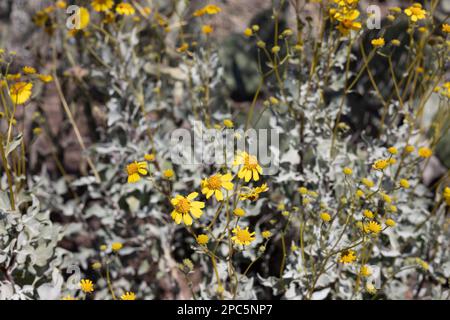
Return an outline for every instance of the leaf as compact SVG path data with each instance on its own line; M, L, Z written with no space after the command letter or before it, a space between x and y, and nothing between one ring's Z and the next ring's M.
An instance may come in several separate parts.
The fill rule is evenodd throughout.
M23 137L22 134L19 134L19 135L15 137L13 141L7 145L6 151L6 155L4 156L8 157L8 155L16 149L22 142Z

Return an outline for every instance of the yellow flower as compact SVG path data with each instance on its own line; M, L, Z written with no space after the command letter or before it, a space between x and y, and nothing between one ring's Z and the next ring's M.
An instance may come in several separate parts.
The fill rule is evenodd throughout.
M112 251L117 252L121 249L122 249L123 245L122 243L118 242L114 242L114 244L113 242L111 246L112 250Z
M33 129L33 133L36 135L38 135L42 133L42 128L38 127L36 127Z
M241 208L236 208L233 212L233 214L239 217L241 217L245 216L245 211Z
M365 197L364 196L364 192L362 190L358 189L356 192L356 196L359 198Z
M280 50L281 49L280 46L274 46L273 48L272 46L271 52L275 54L277 54Z
M39 75L38 76L38 77L41 81L45 83L49 83L49 82L53 81L53 77L50 75L45 75L41 74Z
M378 234L382 229L381 225L377 222L375 221L371 221L366 224L365 223L364 229L366 233L372 232L370 233Z
M223 120L223 125L224 123L225 127L229 128L233 128L234 124L232 120L228 119L224 119L226 120Z
M368 210L364 210L363 214L366 218L371 219L375 218L374 217L374 215L372 211Z
M387 219L385 222L386 226L390 227L394 227L396 224L396 222L392 219Z
M420 147L418 151L418 155L423 158L427 158L431 157L432 153L431 149L430 149L426 147Z
M201 183L202 190L202 194L205 194L207 199L208 199L214 194L218 201L222 201L224 198L223 193L221 189L223 188L227 190L232 190L234 186L231 180L233 179L232 174L228 173L224 175L218 173L208 178L203 180Z
M350 168L346 167L343 169L343 173L346 175L351 175L353 172L354 171Z
M450 24L443 24L442 27L442 31L445 33L450 33Z
M384 193L380 193L381 196L385 202L390 204L392 202L392 198L388 195Z
M258 41L256 42L258 43L256 43L259 48L265 48L266 45L264 41L260 40Z
M93 0L91 3L92 8L96 11L98 12L102 12L110 10L114 5L114 1L112 0Z
M150 154L145 154L144 157L145 160L150 162L154 161L156 156L154 156L156 155L152 153Z
M201 29L202 33L206 35L207 35L213 32L214 29L213 28L211 25L203 25Z
M366 277L367 277L371 276L373 272L371 267L366 265L362 265L364 266L361 266L360 272L361 276Z
M325 212L323 212L322 214L321 212L320 218L325 222L329 222L331 219L331 217L329 213Z
M244 35L248 37L251 37L253 34L253 32L251 28L246 28L244 31Z
M235 227L232 231L232 232L236 235L232 237L232 239L236 244L245 246L251 244L256 238L254 237L255 233L255 232L250 233L248 229L250 229L248 227L244 229L241 229L240 226Z
M174 220L176 224L180 224L182 220L186 226L191 226L193 221L191 215L196 219L199 219L203 213L202 210L205 206L204 202L196 201L192 201L198 196L198 192L193 192L186 197L179 195L171 199L171 204L173 205L174 209L171 214L172 219Z
M383 47L385 45L385 41L384 38L376 38L378 39L373 39L371 42L371 44L375 47Z
M298 187L298 192L303 195L304 195L308 193L308 189L305 187L300 187L299 189Z
M414 152L415 149L414 146L411 145L407 145L405 148L405 152L410 153Z
M100 246L100 250L102 251L106 251L108 247L106 247L108 246L104 244Z
M346 250L341 253L339 261L342 263L347 264L353 263L356 259L355 251L351 250Z
M177 52L182 53L188 50L189 46L189 44L185 42L181 44L181 46L176 49Z
M80 282L80 286L81 290L85 293L90 293L94 291L94 286L91 280L87 279L82 279Z
M16 80L20 79L22 75L19 73L15 74L7 74L6 77L7 80Z
M389 147L391 148L388 148L388 152L393 155L396 155L398 152L397 148L393 147Z
M378 159L380 160L376 160L372 166L373 169L378 170L384 170L389 164L389 162L387 160L383 159Z
M19 105L23 104L29 100L32 94L32 90L33 84L28 82L18 82L13 84L10 88L10 96L13 103Z
M36 69L30 66L24 66L23 69L22 69L25 74L35 74L37 72Z
M63 300L78 300L78 299L74 297L69 294L69 295L66 296L61 299Z
M410 18L412 22L416 22L420 20L422 20L426 18L427 13L426 11L422 9L422 5L418 3L416 3L411 6L405 9L404 11L407 16L410 17Z
M174 174L174 171L171 169L166 169L168 170L164 170L163 173L164 178L169 179L173 178Z
M199 245L206 245L209 241L209 237L205 234L201 234L197 236L196 240Z
M92 264L92 269L97 270L101 269L102 265L100 262L96 262Z
M255 188L249 189L249 191L239 194L240 200L247 200L255 201L259 199L259 195L264 192L268 191L269 188L268 187L265 183Z
M135 10L134 8L131 4L127 3L119 3L116 7L116 12L121 15L127 15L125 16L133 15L135 14Z
M67 7L67 3L64 1L60 0L56 2L56 6L61 9L65 9Z
M261 234L263 238L268 239L272 236L272 235L271 231L267 230L266 230L261 233Z
M367 292L372 295L376 294L377 291L375 287L372 283L367 282L365 287Z
M450 187L447 187L444 189L443 196L445 200L447 205L450 206Z
M406 189L410 188L410 186L409 181L405 179L401 179L400 182L400 186Z
M238 172L238 177L245 180L245 182L249 182L253 178L254 182L259 180L259 174L262 174L262 169L258 162L256 156L250 155L246 152L242 152L236 156L234 160L233 166L237 166L242 165L241 169Z
M397 47L401 45L401 44L400 40L396 39L392 39L394 40L391 40L391 43L392 45Z
M389 158L388 161L390 165L392 165L396 163L398 161L394 158Z
M90 21L90 16L89 11L85 8L84 7L80 7L76 21L77 22L74 29L76 30L80 30L84 29L89 25Z
M126 293L121 296L121 300L136 300L136 298L135 293L131 292L124 292Z
M128 165L127 166L128 179L128 183L135 183L139 181L141 175L143 176L147 175L148 171L146 162L140 162L134 161L134 162Z
M374 186L374 182L371 180L367 178L363 178L361 181L366 187L371 188Z
M205 6L204 7L197 10L193 13L193 16L198 17L202 16L206 14L210 15L214 15L219 13L222 11L221 8L215 5L210 4Z

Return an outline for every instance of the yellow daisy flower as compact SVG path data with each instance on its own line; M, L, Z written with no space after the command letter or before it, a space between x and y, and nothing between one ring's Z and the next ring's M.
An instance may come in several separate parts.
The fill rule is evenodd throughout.
M90 293L94 291L94 286L91 280L87 279L82 279L80 282L80 286L81 290L85 293Z
M232 120L228 119L224 119L226 120L223 120L223 125L224 123L225 127L229 128L233 128L234 124Z
M360 273L363 277L367 277L371 276L373 272L371 267L367 265L363 265L362 267L361 265Z
M171 200L172 206L173 204L174 209L171 214L172 219L174 220L176 224L180 224L182 220L186 226L191 226L193 221L191 215L196 219L199 219L203 213L202 210L205 206L204 202L196 201L192 201L198 196L198 192L193 192L186 197L179 195L172 199Z
M382 229L381 225L377 222L375 221L371 221L364 225L364 231L367 233L371 233L378 234Z
M203 25L201 29L202 33L206 35L207 35L213 32L213 27L210 25Z
M76 30L80 30L84 29L89 25L90 21L90 16L89 12L86 8L82 7L80 7L78 14L79 15L77 21L76 25L74 29Z
M41 74L39 75L38 76L38 77L41 81L45 83L49 83L49 82L53 81L53 77L50 75L45 75Z
M378 159L380 160L376 160L372 166L373 169L378 170L383 170L389 165L389 161L384 159Z
M264 239L269 239L272 235L271 231L267 230L266 230L261 233L261 234Z
M245 246L250 244L256 239L255 236L255 232L249 232L248 227L244 229L241 229L240 226L235 227L232 231L232 232L236 235L232 237L232 242L233 240L236 244Z
M13 103L19 105L23 104L29 100L32 94L32 90L33 84L28 82L18 82L13 84L10 88L10 96Z
M143 176L147 175L148 171L147 166L147 162L140 162L134 161L134 162L128 165L127 166L128 179L128 183L135 183L139 181L141 175Z
M260 186L255 188L250 188L248 192L241 193L239 196L240 200L246 200L255 201L259 199L259 196L260 194L269 190L268 186L265 183Z
M410 17L411 21L416 22L420 20L422 20L426 18L427 13L423 8L422 10L422 5L418 3L416 3L411 6L405 9L404 11L407 16Z
M118 242L114 242L114 244L113 242L111 246L112 250L112 251L117 252L121 249L122 249L123 245L122 243Z
M236 208L233 212L234 215L238 217L242 217L245 216L245 210L244 210L241 208Z
M107 11L111 9L114 5L114 1L112 0L93 0L91 3L91 5L94 11L101 12Z
M193 16L198 17L208 14L209 15L214 15L219 13L222 11L221 8L215 5L211 4L205 6L204 7L197 10L193 13Z
M135 293L131 292L124 292L126 293L121 296L121 300L136 300L136 298Z
M356 259L355 251L351 250L346 250L341 253L339 261L342 263L347 264L353 263Z
M116 7L116 12L121 15L125 15L127 16L135 14L135 10L133 6L131 4L127 3L119 3Z
M376 38L378 39L373 39L371 42L371 44L375 47L383 47L385 45L385 41L384 38Z
M24 66L23 69L22 69L25 74L35 74L37 72L35 68L28 66Z
M431 157L432 153L431 149L430 149L426 147L420 147L418 151L418 155L423 158L427 158Z
M325 222L329 222L331 219L331 217L329 213L325 212L323 212L322 214L321 212L320 218Z
M201 234L197 236L196 240L199 245L205 245L209 242L209 238L208 235L204 234Z
M241 169L238 172L238 177L245 180L245 182L249 182L253 178L254 182L259 180L259 175L263 172L261 167L258 162L256 156L250 155L246 152L242 152L236 156L234 160L233 166L238 166L242 165Z
M442 31L445 33L450 33L450 24L443 24L442 27Z
M201 183L202 190L202 194L205 194L208 200L213 194L219 202L224 199L223 192L220 190L223 188L227 190L232 190L234 186L231 182L232 178L232 174L228 173L224 175L220 174L216 174L208 178L203 180Z

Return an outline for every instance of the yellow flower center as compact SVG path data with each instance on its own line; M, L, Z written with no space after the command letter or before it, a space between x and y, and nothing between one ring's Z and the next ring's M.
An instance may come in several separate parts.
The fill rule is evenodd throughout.
M127 168L128 175L130 175L138 173L139 169L139 168L137 163L132 163L128 165Z
M177 211L183 214L187 214L189 211L191 206L190 201L185 198L183 198L179 200L175 207L176 211Z
M244 157L244 167L252 170L257 168L258 164L256 157L249 155Z
M219 190L221 188L222 182L221 184L221 179L216 175L215 175L208 178L207 183L209 188L215 190Z
M237 231L236 235L238 239L242 242L247 242L252 240L251 237L250 233L249 231L244 229L245 230L237 230Z
M408 8L411 10L412 14L412 15L419 16L423 14L423 10L419 7L413 7L415 6Z

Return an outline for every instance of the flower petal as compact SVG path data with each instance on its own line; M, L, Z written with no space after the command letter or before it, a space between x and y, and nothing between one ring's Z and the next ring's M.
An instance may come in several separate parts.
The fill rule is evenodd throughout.
M183 220L185 224L185 225L189 226L192 225L193 220L192 219L190 215L188 214L184 214L183 216Z
M191 201L191 200L195 199L198 195L198 194L197 192L193 192L186 197L186 198Z

